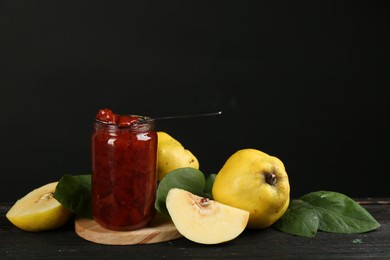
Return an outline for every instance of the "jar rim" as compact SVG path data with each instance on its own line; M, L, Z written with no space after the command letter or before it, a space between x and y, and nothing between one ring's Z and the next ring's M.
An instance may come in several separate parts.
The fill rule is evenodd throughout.
M112 128L126 129L126 128L130 129L136 127L144 126L150 124L154 124L155 120L152 118L147 116L135 115L127 115L125 116L137 117L138 119L138 121L133 124L124 126L119 126L118 124L104 121L100 120L95 118L95 124L98 123L99 125L103 125Z

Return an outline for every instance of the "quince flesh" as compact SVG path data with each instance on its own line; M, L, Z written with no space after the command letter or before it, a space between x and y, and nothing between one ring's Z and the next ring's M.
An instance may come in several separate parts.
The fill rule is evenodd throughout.
M216 244L226 242L235 238L241 234L245 228L247 224L250 212L236 208L205 198L200 197L182 189L177 188L173 188L169 190L166 201L166 206L174 224L179 232L188 239L194 242L204 244Z

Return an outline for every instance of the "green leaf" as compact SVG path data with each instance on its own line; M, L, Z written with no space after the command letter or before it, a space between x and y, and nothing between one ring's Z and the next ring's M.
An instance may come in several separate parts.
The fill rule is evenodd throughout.
M380 227L380 224L372 217L368 211L352 199L345 195L340 193L329 191L320 191L307 194L297 200L293 200L284 214L273 226L280 231L299 236L314 237L318 230L336 233L362 233L374 230Z
M363 233L377 229L380 225L370 214L368 211L352 199L341 193L325 191L318 191L302 196L301 200L305 201L315 208L320 221L319 230L328 232L339 233Z
M60 202L63 206L73 212L78 216L92 219L91 200L91 175L78 175L74 176L66 174L60 179L53 196L56 200Z
M216 174L209 174L207 178L206 177L206 181L204 189L203 196L208 198L212 200L213 200L212 192L212 188L216 177Z
M306 237L315 237L317 230L319 226L319 219L316 210L309 204L304 201L300 200L293 200L290 204L288 209L284 214L273 226L280 231L294 235Z
M169 213L166 207L166 198L168 193L171 188L180 188L188 191L199 196L203 196L203 192L205 185L205 178L204 174L200 171L196 169L188 167L183 168L179 168L168 173L161 181L158 186L157 193L157 197L155 203L155 207L159 212L168 217L169 217Z

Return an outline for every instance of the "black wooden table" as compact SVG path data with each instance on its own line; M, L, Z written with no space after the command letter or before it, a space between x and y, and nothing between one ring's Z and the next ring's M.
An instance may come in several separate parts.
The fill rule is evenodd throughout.
M306 238L289 235L270 228L262 230L246 230L235 240L223 244L213 245L203 245L195 243L183 238L167 242L152 244L117 246L96 244L82 239L75 233L72 222L57 230L48 232L36 233L25 232L15 227L6 219L5 215L12 203L0 203L0 259L112 259L186 259L236 259L240 258L251 259L354 259L358 258L385 259L390 259L390 198L374 200L358 200L380 223L381 227L374 231L361 234L337 234L318 232L315 238Z

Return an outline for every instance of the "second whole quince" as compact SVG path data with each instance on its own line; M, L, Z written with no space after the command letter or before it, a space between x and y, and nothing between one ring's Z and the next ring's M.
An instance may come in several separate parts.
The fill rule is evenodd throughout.
M276 157L255 149L242 149L233 154L225 163L217 175L212 190L213 199L224 204L243 209L250 212L247 228L266 228L276 222L285 212L289 206L290 198L290 190L289 179L282 161Z
M159 131L157 132L158 136L157 157L157 171L158 181L161 181L163 177L173 170L180 168L189 167L199 169L199 162L195 155L189 150L184 147L181 143L166 132Z

